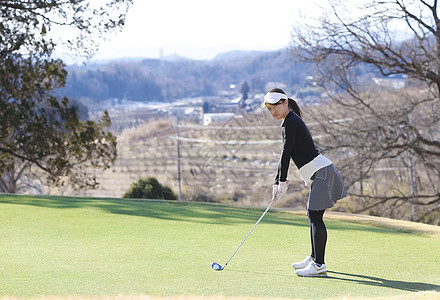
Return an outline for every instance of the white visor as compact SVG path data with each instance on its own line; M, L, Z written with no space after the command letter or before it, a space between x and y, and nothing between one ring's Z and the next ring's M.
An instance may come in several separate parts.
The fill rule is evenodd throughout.
M264 97L264 101L261 105L262 110L263 109L266 108L266 103L273 104L274 104L281 100L282 99L288 99L288 96L282 93L274 92L268 92Z

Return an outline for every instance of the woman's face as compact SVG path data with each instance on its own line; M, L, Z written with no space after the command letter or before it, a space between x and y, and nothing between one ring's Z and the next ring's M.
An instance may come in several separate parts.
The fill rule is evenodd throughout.
M272 104L266 103L266 106L272 117L278 120L284 120L289 112L290 112L290 110L288 106L288 101L286 100L284 101L280 101L274 104Z

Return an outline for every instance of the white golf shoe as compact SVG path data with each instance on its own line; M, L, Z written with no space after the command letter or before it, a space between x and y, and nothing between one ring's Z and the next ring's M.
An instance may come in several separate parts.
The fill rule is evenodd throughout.
M312 277L326 277L327 275L327 269L325 263L320 266L319 266L313 261L309 263L309 265L304 268L295 270L295 274L299 276Z
M311 261L312 263L313 259L310 257L312 256L307 256L304 260L300 262L292 263L292 265L291 266L296 269L300 269L304 268L308 266Z

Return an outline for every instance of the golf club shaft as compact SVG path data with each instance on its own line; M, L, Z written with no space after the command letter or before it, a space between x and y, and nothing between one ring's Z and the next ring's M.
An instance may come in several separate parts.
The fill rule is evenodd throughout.
M225 264L223 268L224 269L229 262L239 249L251 233L258 224L262 219L269 209L272 204L274 200L274 197L264 212L252 228L240 244L236 249L234 252Z

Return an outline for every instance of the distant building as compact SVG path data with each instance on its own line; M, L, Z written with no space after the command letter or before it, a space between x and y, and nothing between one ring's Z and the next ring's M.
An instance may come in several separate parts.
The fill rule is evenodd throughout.
M203 115L203 125L208 125L211 123L215 123L224 121L229 119L233 117L234 115L234 113L207 113Z

